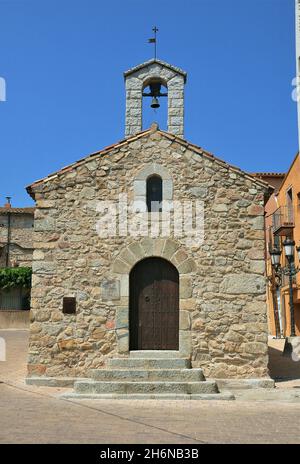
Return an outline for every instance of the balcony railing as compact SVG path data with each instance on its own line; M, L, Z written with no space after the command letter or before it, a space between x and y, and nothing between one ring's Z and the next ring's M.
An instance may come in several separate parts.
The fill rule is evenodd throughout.
M275 235L283 235L287 236L291 235L292 231L294 227L294 212L292 206L280 206L273 214L273 231Z

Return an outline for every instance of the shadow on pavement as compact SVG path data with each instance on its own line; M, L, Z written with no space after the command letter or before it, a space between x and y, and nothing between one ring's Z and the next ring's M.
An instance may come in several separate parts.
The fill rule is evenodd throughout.
M269 362L268 366L270 371L270 376L278 382L282 381L291 380L300 380L300 361L296 362L291 359L282 356L282 345L277 348L269 346Z

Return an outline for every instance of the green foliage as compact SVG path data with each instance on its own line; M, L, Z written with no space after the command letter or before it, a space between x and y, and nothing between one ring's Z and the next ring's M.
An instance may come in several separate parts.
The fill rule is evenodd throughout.
M20 287L27 288L31 288L31 283L32 269L29 267L15 267L11 268L0 268L0 288L5 289Z

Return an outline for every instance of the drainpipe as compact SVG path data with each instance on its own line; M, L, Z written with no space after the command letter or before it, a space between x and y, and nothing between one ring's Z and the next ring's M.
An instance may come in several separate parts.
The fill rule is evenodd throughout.
M6 256L6 267L9 267L10 248L11 230L11 213L9 210L11 207L11 202L10 204L11 197L6 197L7 201L6 205L4 206L8 209L7 214L8 221L7 230L7 237Z

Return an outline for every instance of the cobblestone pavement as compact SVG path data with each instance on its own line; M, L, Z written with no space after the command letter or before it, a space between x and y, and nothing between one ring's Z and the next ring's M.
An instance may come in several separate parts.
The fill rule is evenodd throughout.
M259 394L249 400L242 396L236 401L229 402L223 401L125 401L89 400L73 401L57 398L63 389L26 386L23 380L26 372L27 331L0 331L0 337L6 338L7 346L7 362L0 362L0 420L0 443L144 443L300 443L300 398L289 398L290 393L297 390L300 385L300 375L297 379L299 365L292 365L292 370L286 370L285 375L293 380L279 382L277 391L282 394L274 401L257 401ZM275 362L280 353L275 341L271 341L275 354L271 353L271 364Z

